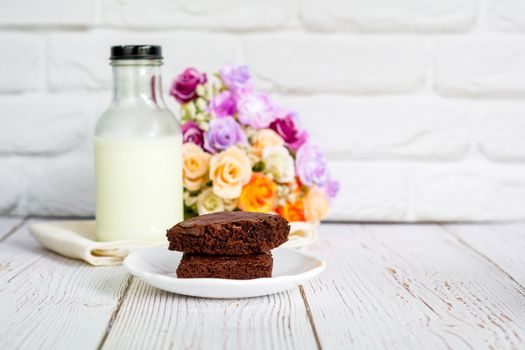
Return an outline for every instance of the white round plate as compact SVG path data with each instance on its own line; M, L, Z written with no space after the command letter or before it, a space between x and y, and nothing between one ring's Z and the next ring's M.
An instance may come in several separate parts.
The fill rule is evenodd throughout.
M295 287L307 281L321 273L325 267L325 263L321 259L307 255L299 251L286 248L279 248L272 250L273 260L273 270L272 277L248 280L238 280L203 278L180 279L176 277L176 270L183 253L168 250L167 245L158 246L136 249L125 259L123 264L130 273L145 282L153 286L170 292L197 297L214 298L244 298L261 296L281 292Z

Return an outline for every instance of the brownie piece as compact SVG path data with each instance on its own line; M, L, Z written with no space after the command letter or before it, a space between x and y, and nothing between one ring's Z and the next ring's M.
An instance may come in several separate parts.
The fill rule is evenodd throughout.
M237 256L193 254L194 253L184 253L176 272L178 278L215 278L243 280L267 277L271 277L273 264L273 259L270 252Z
M227 255L240 255L266 252L286 242L290 228L288 222L280 216L271 214L237 211L235 212L220 212L195 217L179 223L167 231L167 236L170 243L168 249L191 253Z

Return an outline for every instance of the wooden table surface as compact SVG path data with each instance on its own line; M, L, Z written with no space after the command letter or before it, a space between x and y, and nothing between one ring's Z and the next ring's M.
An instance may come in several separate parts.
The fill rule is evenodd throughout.
M525 349L525 224L445 225L323 224L320 228L320 238L309 251L326 259L327 268L321 276L299 288L271 296L234 300L209 300L171 294L151 287L127 274L122 267L93 267L81 262L61 257L41 248L29 235L27 226L32 220L0 217L0 349L289 349L423 349Z

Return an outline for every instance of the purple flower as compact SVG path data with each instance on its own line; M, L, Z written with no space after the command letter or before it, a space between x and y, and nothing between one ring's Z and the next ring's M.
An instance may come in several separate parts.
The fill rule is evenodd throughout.
M220 71L220 75L221 79L226 86L231 90L244 90L242 91L250 90L252 86L250 73L248 67L244 65L224 65Z
M312 143L306 143L298 149L296 156L296 171L302 183L308 186L316 185L320 187L324 187L329 178L326 158L320 147L316 144Z
M196 90L197 85L206 83L207 79L206 74L200 72L193 68L188 68L175 79L170 90L170 95L174 96L176 100L180 103L186 103L196 98L197 97Z
M237 111L236 105L236 101L233 93L229 91L224 91L219 94L215 96L212 100L210 104L210 111L216 116L220 118L227 116L233 116Z
M200 129L198 125L195 121L186 121L182 126L183 139L183 143L191 142L195 144L200 147L202 147L204 142L204 135L203 130Z
M204 149L212 154L226 149L233 145L240 144L246 144L246 137L240 125L235 121L233 117L225 117L212 120L209 125L209 129L206 133L204 144Z
M257 129L269 127L268 126L275 120L277 109L266 94L256 93L240 94L237 102L238 118L242 124L251 126Z
M284 117L279 118L270 124L270 128L282 137L286 144L289 148L295 151L307 141L308 137L307 131L303 129L300 123L299 118L295 113L286 113Z
M339 182L335 180L329 178L324 187L326 193L329 198L335 198L338 192L339 192L340 186Z

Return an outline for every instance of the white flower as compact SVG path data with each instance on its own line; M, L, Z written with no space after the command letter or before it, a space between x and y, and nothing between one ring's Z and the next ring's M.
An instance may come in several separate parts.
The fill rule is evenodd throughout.
M235 199L223 199L224 206L224 210L227 211L232 211L236 209L237 207L237 200Z
M195 114L195 119L197 122L201 122L205 120L205 114L200 112Z
M211 213L224 211L224 203L222 199L216 195L214 193L211 187L202 192L198 197L197 204L198 214L201 215Z
M271 146L264 148L263 153L263 160L265 164L265 172L272 176L277 182L281 183L292 182L294 178L295 174L294 160L285 146Z
M195 90L198 96L201 97L205 97L206 91L206 89L204 85L200 84L198 84Z
M195 104L198 110L203 112L207 110L208 106L206 100L200 97L195 100Z
M184 200L184 204L189 207L193 206L197 201L197 196L191 196L189 192L185 191L184 192L184 196L183 194Z
M202 129L204 131L208 131L209 129L209 123L203 121L198 123L200 129Z

